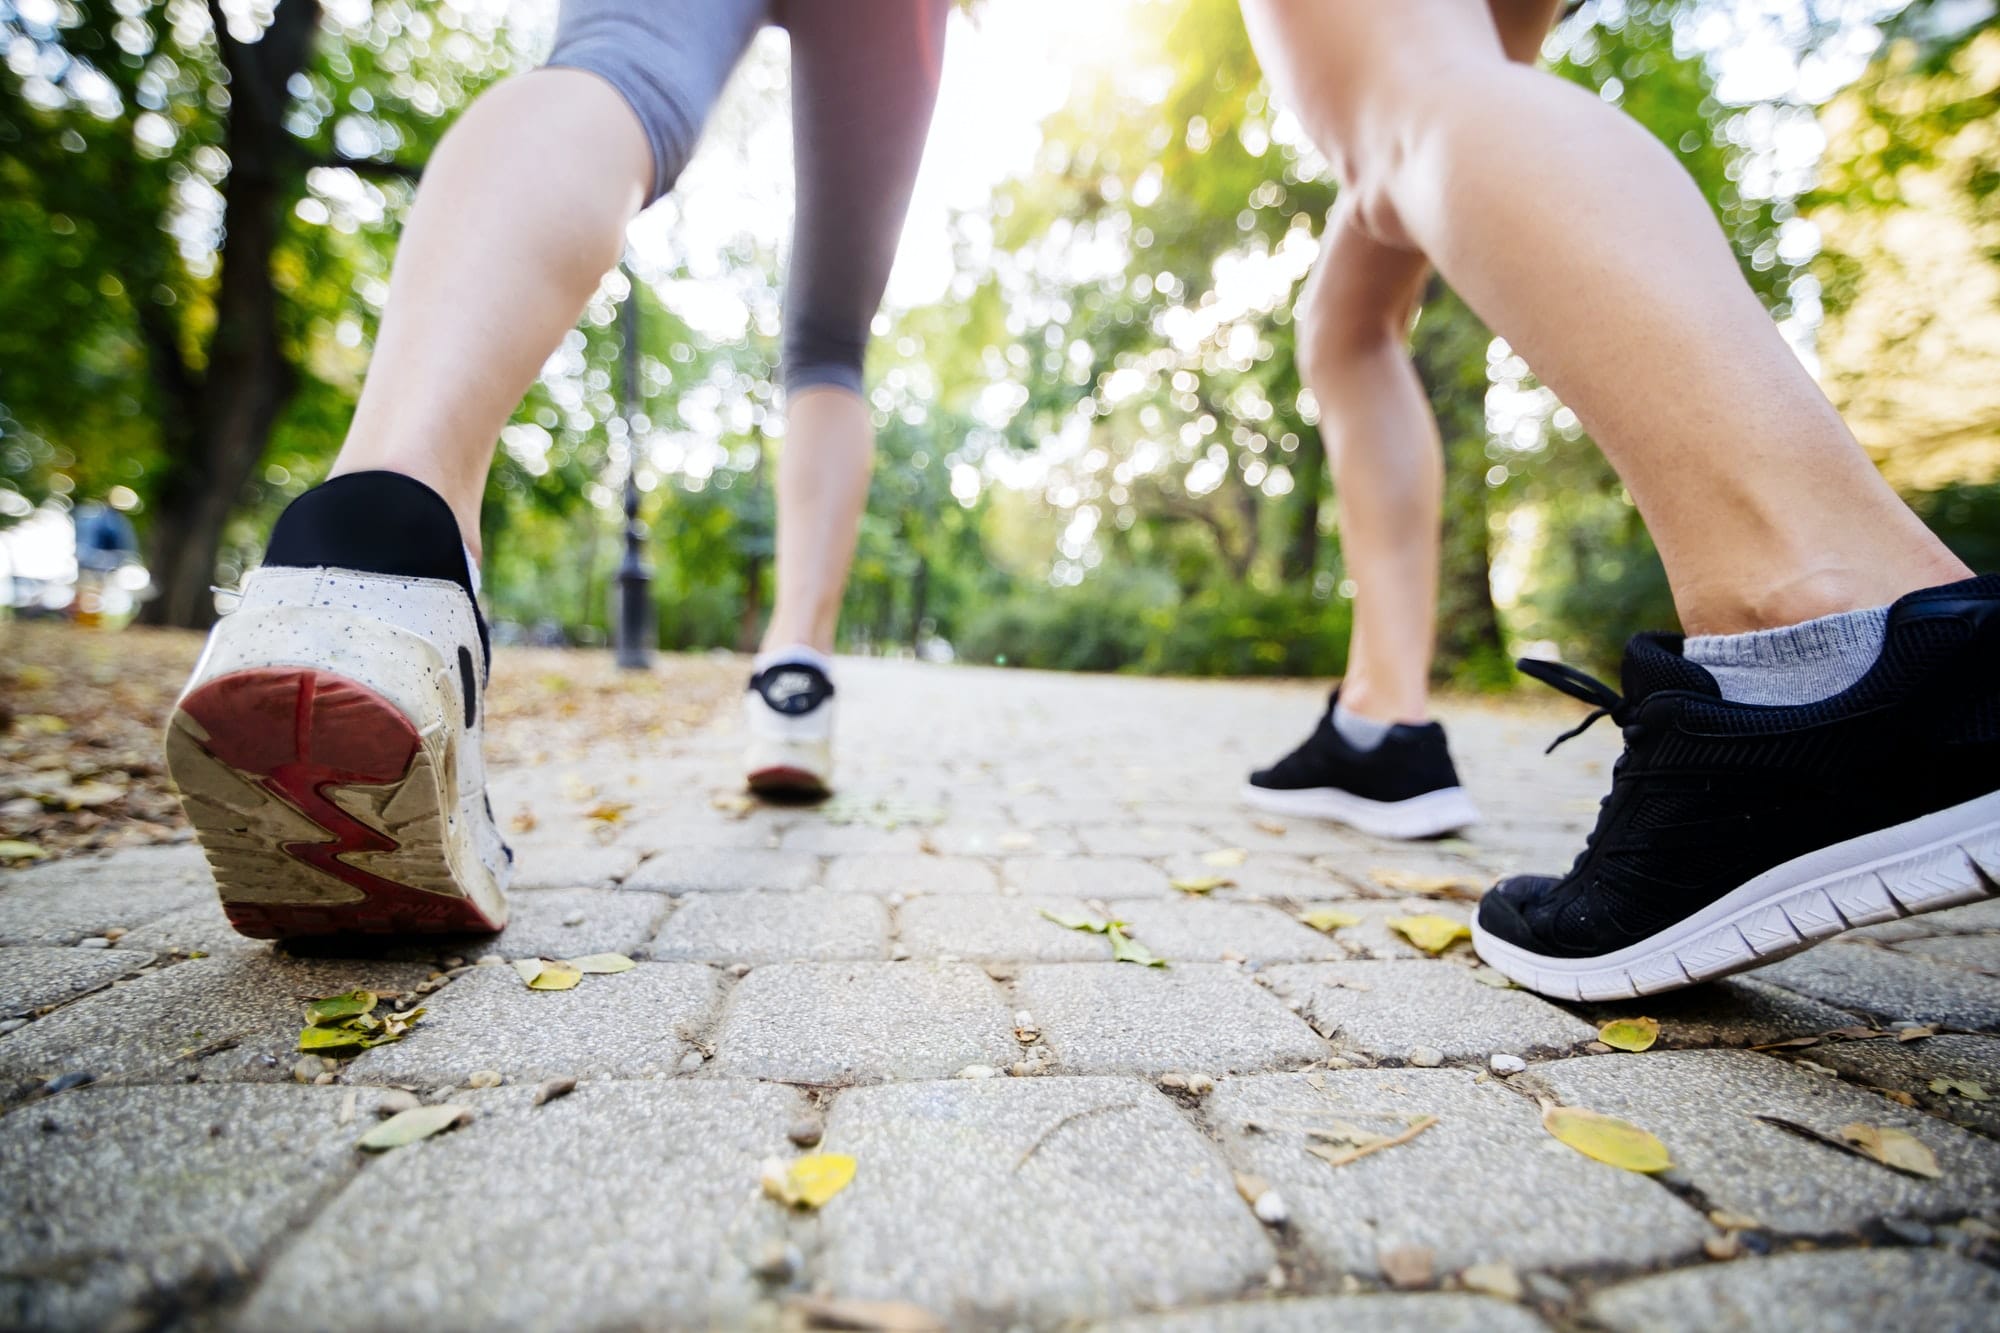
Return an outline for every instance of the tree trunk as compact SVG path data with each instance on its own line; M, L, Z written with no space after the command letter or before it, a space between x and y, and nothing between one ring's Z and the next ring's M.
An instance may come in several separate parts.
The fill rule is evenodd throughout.
M156 497L149 556L158 594L141 612L147 623L203 628L215 618L209 590L228 517L264 453L272 427L294 392L297 374L284 356L271 267L293 186L288 135L282 124L289 80L305 65L320 18L319 0L281 0L261 40L247 46L230 36L218 6L209 7L222 57L230 76L231 102L224 145L232 167L227 180L213 332L206 371L193 398L194 429L168 437L168 471Z
M921 654L924 621L927 611L930 568L927 558L918 556L912 580L909 632L909 642L913 653Z
M1326 473L1325 450L1316 430L1302 435L1291 465L1294 481L1294 502L1287 517L1289 528L1281 555L1281 574L1286 585L1302 585L1309 582L1317 570L1321 544L1320 517Z

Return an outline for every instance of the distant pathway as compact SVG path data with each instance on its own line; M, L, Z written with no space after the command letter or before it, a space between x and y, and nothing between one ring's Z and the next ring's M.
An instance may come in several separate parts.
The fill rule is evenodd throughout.
M1127 680L852 662L843 665L842 796L821 809L750 809L733 794L734 725L676 741L529 757L498 772L492 797L521 857L511 926L499 939L349 958L297 958L227 932L194 848L154 848L0 874L0 1249L0 1326L22 1327L462 1328L813 1327L815 1302L902 1301L953 1327L1194 1329L1993 1328L2000 1283L2000 902L1873 928L1747 977L1636 1005L1563 1007L1493 984L1462 942L1431 958L1388 922L1426 914L1466 920L1465 894L1505 870L1563 868L1580 845L1616 750L1610 727L1543 757L1571 710L1459 709L1448 715L1461 766L1490 821L1467 840L1404 847L1297 820L1260 820L1234 801L1244 772L1297 740L1318 702L1304 687ZM296 1052L301 1000L357 988L430 992L413 1033L330 1069ZM1544 1132L1539 1102L1585 1107L1634 1121L1664 1142L1674 1166L1649 1177L1587 1159ZM817 1212L789 1211L760 1193L760 1165L812 1144L856 1159L854 1182ZM1852 1123L1907 1131L1935 1155L1937 1179L1905 1174L1752 1117L1762 1113L1829 1135ZM352 1147L383 1109L418 1098L470 1107L468 1126L376 1157ZM565 991L532 990L500 960L607 952L641 961ZM1165 969L1112 961L1110 940L1047 919L1120 920ZM1595 1041L1600 1022L1643 1014L1662 1025L1653 1050L1616 1054Z

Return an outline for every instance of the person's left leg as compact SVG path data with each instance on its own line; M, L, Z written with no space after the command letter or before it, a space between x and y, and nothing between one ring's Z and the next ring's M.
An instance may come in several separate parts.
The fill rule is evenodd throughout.
M1429 692L1436 628L1443 463L1437 424L1408 348L1411 322L1432 269L1421 252L1385 243L1368 234L1353 198L1343 198L1328 221L1323 248L1297 309L1299 368L1320 409L1319 434L1331 466L1344 564L1356 587L1347 664L1333 698L1305 742L1276 764L1253 773L1243 795L1252 805L1282 813L1334 819L1386 837L1428 837L1473 823L1478 812L1460 784L1442 728L1430 719ZM1503 53L1515 62L1533 62L1560 0L1490 0Z
M832 708L829 658L870 481L875 439L871 409L862 392L862 368L871 326L887 282L929 126L942 58L948 0L850 0L838 6L799 1L783 8L792 44L797 211L786 298L784 351L787 427L777 478L776 595L746 702L752 740L745 764L750 787L759 791L816 795L830 786Z

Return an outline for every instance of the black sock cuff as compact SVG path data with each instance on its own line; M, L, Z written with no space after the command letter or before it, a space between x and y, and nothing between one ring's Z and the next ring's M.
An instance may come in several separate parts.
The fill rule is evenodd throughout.
M303 493L284 510L274 526L263 558L265 566L330 567L391 576L428 578L458 583L472 596L472 582L463 543L452 509L433 489L412 478L388 471L368 471L337 476Z
M483 648L487 642L487 628L474 591L468 557L453 510L437 492L414 478L387 471L367 471L337 476L303 493L288 505L274 525L264 556L264 565L305 568L324 567L391 576L434 579L459 584L472 602Z

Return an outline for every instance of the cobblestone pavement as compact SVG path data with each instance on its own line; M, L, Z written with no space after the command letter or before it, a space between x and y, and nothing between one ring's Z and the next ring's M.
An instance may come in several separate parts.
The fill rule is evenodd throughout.
M2000 901L1873 928L1743 978L1639 1004L1566 1007L1491 985L1462 942L1430 958L1387 923L1414 912L1465 919L1467 903L1413 892L1568 861L1591 817L1617 743L1603 728L1544 758L1570 711L1463 707L1448 714L1461 764L1490 821L1468 839L1401 847L1303 821L1257 819L1235 803L1242 773L1295 740L1318 703L1305 687L1065 677L853 662L843 668L843 795L820 809L750 809L731 794L737 736L728 722L638 757L630 744L502 768L493 795L521 856L512 926L496 940L303 958L228 933L193 847L150 847L0 877L0 1198L0 1324L13 1327L516 1328L799 1326L816 1300L910 1302L951 1327L1172 1329L1995 1328L2000 1312ZM431 992L413 1034L330 1070L297 1055L300 1000L353 988ZM1584 1158L1543 1131L1539 1099L1622 1115L1659 1135L1675 1165L1648 1177ZM760 1166L813 1139L858 1161L854 1183L817 1212L790 1212L760 1194ZM1830 1133L1855 1122L1906 1129L1935 1154L1936 1179L1907 1175L1754 1118L1761 1113ZM378 1112L411 1094L470 1107L468 1126L377 1157L353 1147ZM498 960L611 952L641 961L563 992L532 990ZM1308 1153L1349 1122L1378 1133L1436 1116L1414 1139L1341 1166ZM1109 940L1050 922L1042 911L1122 918L1165 969L1113 962ZM1632 1055L1596 1043L1599 1023L1640 1013L1660 1020L1658 1046ZM1300 921L1319 908L1351 921L1326 933ZM574 1078L573 1093L537 1104L545 1080ZM1174 880L1231 879L1198 897Z

